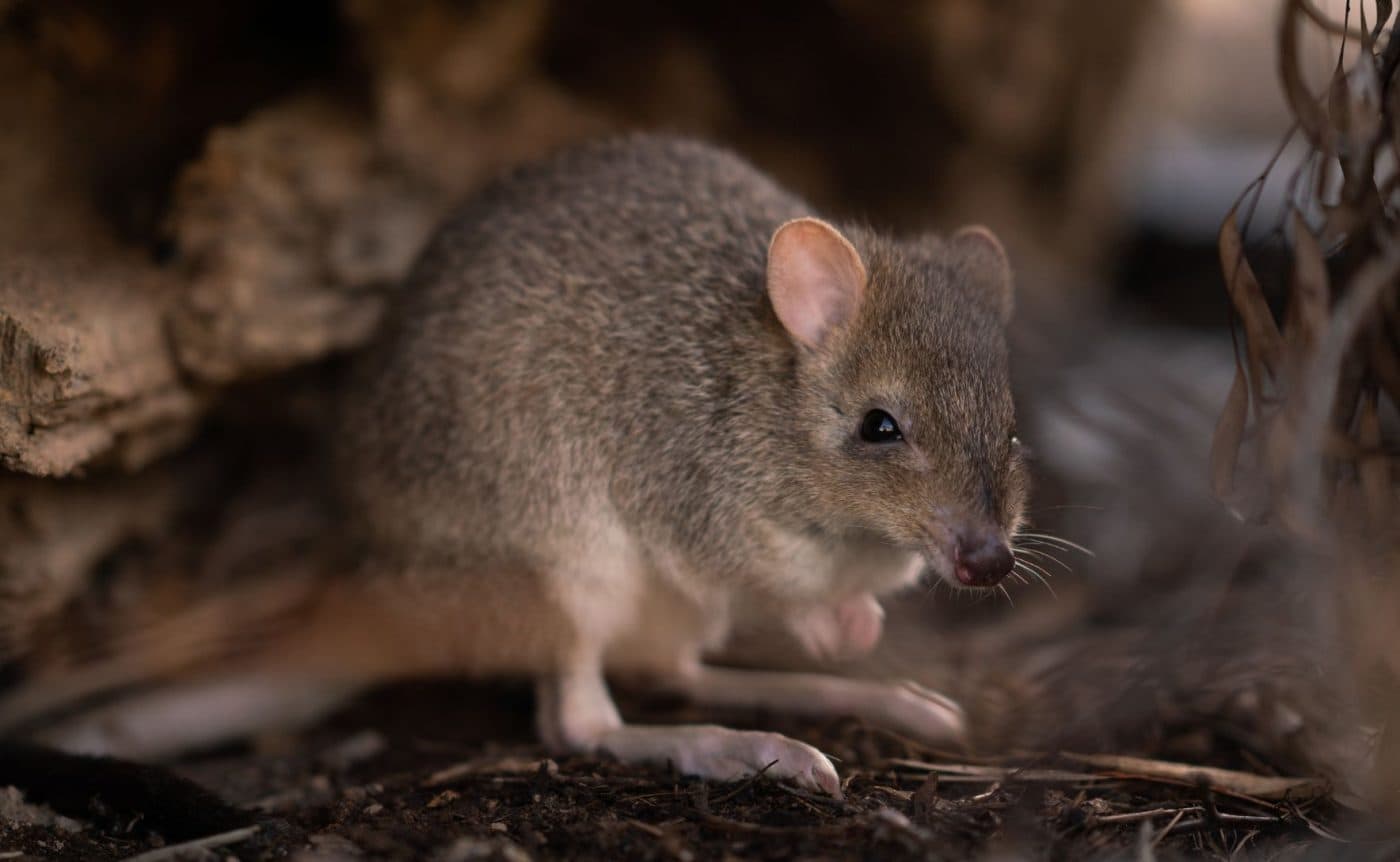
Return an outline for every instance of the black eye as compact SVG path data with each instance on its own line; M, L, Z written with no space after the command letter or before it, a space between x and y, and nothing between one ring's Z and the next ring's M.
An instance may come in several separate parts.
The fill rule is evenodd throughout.
M863 418L860 428L860 435L865 442L881 444L897 442L903 439L902 434L894 418L884 411L878 409L869 411Z

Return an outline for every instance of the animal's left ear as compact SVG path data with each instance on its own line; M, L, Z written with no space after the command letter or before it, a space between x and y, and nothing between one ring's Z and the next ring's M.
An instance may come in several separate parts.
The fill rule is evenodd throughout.
M834 226L808 216L781 224L771 239L767 265L767 289L775 314L793 339L809 348L818 349L826 344L832 333L850 322L860 310L867 288L867 272L856 249Z
M1014 307L1014 292L1011 265L1003 245L989 229L980 225L962 227L949 238L949 247L959 254L968 277L989 292L994 306L1004 324L1010 320Z

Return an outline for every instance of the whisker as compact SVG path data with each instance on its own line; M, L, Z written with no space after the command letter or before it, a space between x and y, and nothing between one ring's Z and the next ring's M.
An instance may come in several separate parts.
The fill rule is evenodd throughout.
M1000 592L1001 595L1005 597L1009 605L1014 608L1014 603L1009 592L1003 584L998 584L995 589Z
M1029 574L1038 581L1040 582L1040 586L1044 586L1050 593L1051 598L1057 599L1060 598L1054 590L1049 581L1041 575L1033 571ZM1022 570L1026 572L1030 570Z
M1050 534L1040 533L1024 532L1018 534L1018 537L1024 537L1032 539L1037 539L1052 545L1058 545L1081 552L1091 557L1095 556L1094 552L1084 546L1067 539Z
M1059 599L1046 577L1038 572L1029 569L1025 569L1021 571L1029 572L1037 581L1049 591L1053 598Z
M1051 573L1042 566L1029 560L1017 560L1017 562L1026 567L1027 570L1034 572L1045 578L1052 577Z
M1053 552L1060 552L1068 550L1062 546L1035 539L1029 539L1022 537L1017 537L1013 540L1015 549L1038 549L1040 553L1044 553L1049 554Z
M1072 572L1073 570L1071 566L1052 554L1041 550L1018 546L1013 545L1013 551L1014 555L1026 555L1031 556L1037 559L1042 559L1060 566L1067 572Z
M988 601L995 601L999 593L1007 597L1009 602L1010 598L1003 585L999 584L993 587L979 589L955 590L959 593L975 596L973 605L976 606Z

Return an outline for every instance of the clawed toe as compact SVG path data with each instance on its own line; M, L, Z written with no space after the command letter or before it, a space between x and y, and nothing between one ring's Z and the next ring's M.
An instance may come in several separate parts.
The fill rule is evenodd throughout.
M839 777L829 758L814 747L775 733L731 731L735 735L729 738L725 747L731 756L736 755L738 760L745 761L745 772L750 775L762 771L766 776L776 780L789 782L803 789L840 797Z
M789 782L803 789L840 797L840 780L830 760L814 747L775 733L754 731L738 731L711 725L692 725L663 728L625 726L609 733L601 749L627 762L669 763L685 774L718 781L736 781L761 773L772 779Z

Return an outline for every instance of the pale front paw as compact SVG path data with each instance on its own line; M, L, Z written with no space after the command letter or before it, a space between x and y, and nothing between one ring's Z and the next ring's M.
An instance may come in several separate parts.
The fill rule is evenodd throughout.
M829 758L813 746L776 733L756 731L739 731L713 726L702 743L690 752L690 759L679 765L685 772L713 780L734 781L762 772L765 777L790 783L800 788L839 797L841 792L839 778Z
M669 763L682 773L716 781L737 781L761 772L768 778L793 784L807 790L840 797L839 778L830 760L816 748L776 733L735 730L714 725L683 725L670 727L625 726L604 735L597 748L625 762Z
M878 643L883 629L884 611L872 594L863 593L832 605L820 606L797 616L791 621L791 627L806 651L814 657L825 661L855 658L869 653Z
M882 724L889 729L922 743L933 747L960 746L966 744L966 720L964 710L950 698L910 681L886 684L879 696L879 703L871 705L877 709Z

